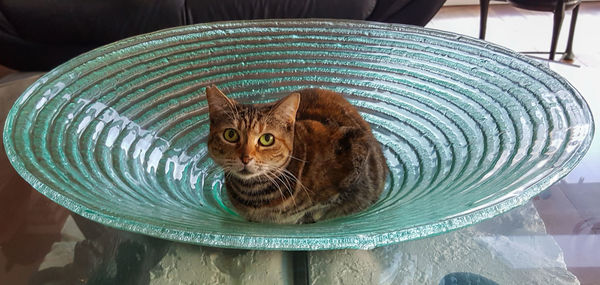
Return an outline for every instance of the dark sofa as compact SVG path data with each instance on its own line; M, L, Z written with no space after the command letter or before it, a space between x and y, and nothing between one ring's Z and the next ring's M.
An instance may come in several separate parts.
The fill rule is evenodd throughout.
M131 36L176 26L215 21L278 18L325 18L350 19L409 24L424 26L442 6L445 0L91 0L79 1L57 0L0 0L0 64L21 71L34 70L41 71L48 70L83 52L108 43Z

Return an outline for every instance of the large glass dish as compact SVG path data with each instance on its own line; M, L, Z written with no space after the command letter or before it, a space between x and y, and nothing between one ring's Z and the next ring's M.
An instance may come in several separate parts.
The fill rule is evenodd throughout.
M18 172L41 193L76 213L109 226L168 239L211 246L260 249L306 250L373 247L439 234L495 216L524 203L571 171L587 150L593 135L593 121L586 102L568 82L536 61L486 42L450 33L408 26L348 21L288 20L211 23L166 30L130 38L93 50L54 69L31 86L16 102L7 119L4 137L7 153ZM224 194L222 175L207 156L206 137L209 128L204 87L213 83L241 102L269 102L300 88L321 87L344 93L372 126L376 136L383 146L391 173L381 199L369 210L347 217L306 225L277 225L246 222L233 212Z

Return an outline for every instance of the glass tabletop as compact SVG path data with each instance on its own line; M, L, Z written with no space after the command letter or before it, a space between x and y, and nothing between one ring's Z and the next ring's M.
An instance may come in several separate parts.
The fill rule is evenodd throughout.
M579 165L566 177L525 205L497 217L466 228L437 236L367 250L344 250L301 252L223 249L177 243L109 228L81 217L50 201L27 184L11 167L2 148L0 155L0 284L466 284L477 280L482 284L595 284L600 278L600 257L596 254L600 244L600 187L600 138L595 138L589 151ZM596 118L600 118L600 101L593 86L593 77L598 74L598 70L555 64L550 67L569 80L587 100ZM4 126L5 117L11 105L27 86L34 82L40 74L0 84L0 127Z

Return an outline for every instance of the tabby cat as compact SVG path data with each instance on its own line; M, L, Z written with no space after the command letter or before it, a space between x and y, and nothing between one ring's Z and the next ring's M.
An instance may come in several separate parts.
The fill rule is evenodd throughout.
M214 85L205 89L209 107L210 131L208 142L209 155L226 172L225 184L228 197L238 212L250 221L287 224L308 223L356 212L365 209L377 200L384 186L387 172L387 167L381 148L372 133L369 125L343 96L332 91L317 89L308 89L295 92L276 102L267 104L241 104L229 98Z

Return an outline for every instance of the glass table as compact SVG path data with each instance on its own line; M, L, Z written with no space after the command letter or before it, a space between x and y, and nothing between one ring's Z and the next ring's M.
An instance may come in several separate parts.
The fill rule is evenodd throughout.
M467 284L468 280L476 284L597 284L600 280L600 211L600 138L596 137L587 155L572 173L525 205L509 212L473 226L437 236L369 250L345 250L301 252L240 250L205 247L172 242L109 228L81 217L52 202L28 185L11 167L2 148L0 152L0 284L271 284ZM592 85L600 70L552 64L551 68L563 75L581 92L588 102L595 117L600 119L600 99ZM7 112L21 92L41 75L30 76L0 84L0 127L3 127Z

